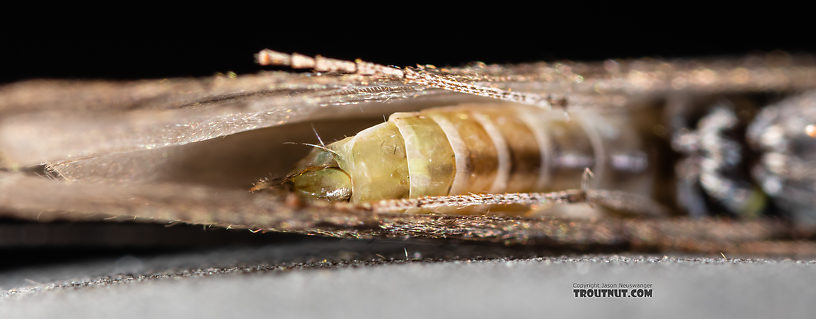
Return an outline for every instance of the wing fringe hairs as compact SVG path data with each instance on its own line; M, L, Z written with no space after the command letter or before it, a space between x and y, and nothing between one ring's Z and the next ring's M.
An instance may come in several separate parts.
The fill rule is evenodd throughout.
M216 191L202 187L169 184L115 185L88 183L64 183L18 174L0 174L0 209L5 217L46 222L57 220L86 221L169 223L185 223L256 231L278 231L346 238L442 238L510 244L540 245L567 248L595 247L622 248L634 251L665 251L742 254L816 256L816 246L813 242L790 240L795 235L805 239L813 232L793 233L790 225L770 220L740 221L709 219L627 219L607 218L595 220L574 220L550 217L484 216L385 213L351 207L340 209L330 205L301 206L270 196L257 196L241 191Z
M788 225L775 221L741 221L670 219L610 219L582 221L545 217L413 215L368 209L289 205L284 197L255 196L238 186L245 182L222 185L212 182L218 178L196 177L191 174L210 167L196 156L204 143L221 150L220 138L238 139L257 148L260 128L288 127L302 122L386 113L418 105L428 106L474 101L468 90L453 90L416 78L363 74L359 72L321 76L266 71L257 75L221 76L199 79L172 79L116 82L94 81L34 80L0 86L0 216L33 221L132 221L156 223L176 222L255 230L293 232L355 238L448 238L518 244L625 247L640 250L816 255L814 243L788 240L813 236L807 231L796 232ZM624 108L634 99L674 92L757 92L802 90L816 87L816 64L811 56L772 55L737 59L663 61L655 60L609 61L598 63L539 63L509 66L475 65L459 68L405 68L428 78L443 79L464 87L491 88L491 92L523 92L557 99L565 108ZM183 166L182 174L172 170Z

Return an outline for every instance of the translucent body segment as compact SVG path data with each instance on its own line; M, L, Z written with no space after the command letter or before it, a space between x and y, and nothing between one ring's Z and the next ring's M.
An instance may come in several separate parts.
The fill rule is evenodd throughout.
M517 113L521 120L530 128L537 143L540 157L540 166L538 178L534 188L536 190L542 190L546 189L551 180L551 176L550 172L552 164L552 147L548 131L551 121L564 118L562 116L558 116L559 112L552 112L538 108L524 107L517 107Z
M649 163L649 151L646 147L630 116L591 113L587 112L575 113L576 118L584 129L594 149L595 164L593 169L596 176L592 181L592 186L600 188L624 190L631 193L648 194L652 191L652 180L654 165Z
M444 195L449 193L456 171L454 153L450 143L444 132L437 123L427 116L416 113L393 113L388 121L394 124L402 135L405 145L408 169L410 176L410 192L409 197L414 198L424 196Z
M536 186L540 174L541 164L539 146L532 131L520 117L515 108L508 106L509 107L486 108L480 109L474 108L473 114L481 114L488 118L493 123L500 133L506 143L507 149L509 153L511 162L508 180L506 187L502 192L523 192L533 190Z
M478 122L488 135L495 148L497 161L496 176L490 187L489 193L499 193L504 192L509 181L510 172L512 168L512 158L506 141L498 127L496 126L488 116L480 112L471 112L470 115Z
M496 147L487 132L474 118L467 108L447 108L443 109L435 109L424 112L440 126L447 136L455 155L456 172L450 192L451 195L474 193L489 193L496 178L498 165L498 156Z
M409 196L410 182L408 165L405 148L406 144L396 126L391 122L386 122L364 130L352 137L334 143L328 146L339 155L337 161L340 168L351 176L352 184L352 191L351 202L358 202L391 198L405 198Z
M573 116L569 119L565 118L552 118L546 123L550 147L549 151L549 180L542 191L553 191L580 187L583 173L586 168L596 169L596 156L592 143L580 121ZM554 114L550 116L558 116Z

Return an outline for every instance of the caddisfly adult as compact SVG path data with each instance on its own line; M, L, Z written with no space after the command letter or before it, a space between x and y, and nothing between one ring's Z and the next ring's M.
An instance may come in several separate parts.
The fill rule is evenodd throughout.
M729 58L660 60L650 59L496 65L477 63L455 68L416 67L396 68L363 62L264 52L257 57L260 62L310 68L327 75L272 71L237 76L115 82L108 81L38 80L0 86L0 216L39 223L51 220L88 221L135 220L156 223L179 223L353 238L451 238L509 243L614 247L643 247L649 251L702 251L816 255L813 242L793 242L792 224L776 219L741 220L700 218L636 219L602 218L579 221L559 216L516 215L528 205L547 208L549 203L592 203L618 211L657 212L655 201L688 215L730 214L752 216L773 212L802 219L813 217L815 106L816 58L806 55L774 54ZM287 176L303 194L338 200L304 202L274 186L262 194L246 192L247 186L265 174L273 180ZM290 170L309 150L283 144L310 141L312 122L325 140L342 140L342 136L356 136L336 144L320 145L298 170ZM354 173L377 171L389 186L358 191ZM519 209L503 216L471 213L462 207L491 208L503 205ZM366 144L370 151L361 152L383 167L359 168L365 162L347 160ZM372 196L378 192L400 193L403 199L355 200L355 196ZM394 116L383 124L380 116L412 111ZM402 213L416 209L444 214ZM341 185L330 192L320 189L325 185ZM348 174L342 169L347 164L355 166ZM414 162L415 157L435 163ZM587 205L566 205L566 210ZM355 133L378 124L364 134Z
M387 67L360 61L352 62L283 54L266 50L257 55L261 64L280 64L323 71L395 76L424 85L511 102L459 105L391 115L386 122L334 143L315 148L289 176L296 192L304 197L361 203L381 200L414 199L432 196L448 196L437 207L479 204L479 200L455 195L549 192L591 188L633 195L628 201L644 200L662 202L693 215L704 215L715 209L741 216L780 212L811 220L816 176L812 167L816 150L816 114L810 110L816 98L812 92L784 99L746 94L699 94L692 98L675 96L665 106L639 109L631 105L611 112L590 108L565 113L551 111L553 106L565 106L565 100L557 97L500 90L489 86L466 85L437 73ZM693 85L695 75L672 80L672 88ZM710 69L695 76L711 81L720 75ZM582 173L591 169L595 176L590 185L582 184ZM518 200L525 205L536 202ZM724 82L734 77L722 76Z

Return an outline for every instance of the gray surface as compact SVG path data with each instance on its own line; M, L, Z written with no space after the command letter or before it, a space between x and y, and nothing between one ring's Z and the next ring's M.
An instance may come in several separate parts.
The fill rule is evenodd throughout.
M804 261L787 260L598 255L594 256L509 259L434 261L428 259L435 251L447 249L453 254L471 256L482 254L481 248L395 242L356 242L335 241L292 244L148 258L129 257L70 265L57 265L0 274L0 284L21 288L0 298L0 318L134 318L317 317L370 318L393 317L544 317L568 315L645 317L650 316L693 318L699 316L812 318L816 293L816 260ZM654 298L574 298L572 283L608 283L652 283ZM73 276L77 278L62 283L69 288L59 288L54 284ZM315 260L316 256L331 256L325 260ZM36 281L50 278L51 284ZM218 267L214 265L240 265L235 267ZM197 268L193 265L208 265L212 267ZM403 247L410 252L407 260Z

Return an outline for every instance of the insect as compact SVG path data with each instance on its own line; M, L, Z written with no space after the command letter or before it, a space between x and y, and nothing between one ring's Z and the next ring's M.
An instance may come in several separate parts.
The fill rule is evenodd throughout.
M583 172L590 167L597 177L592 182L597 185L638 186L641 192L649 188L648 158L634 129L626 119L601 118L595 113L577 113L568 118L562 114L527 105L509 104L472 104L430 109L415 113L393 113L386 122L364 130L353 136L325 146L315 148L297 167L290 178L295 191L307 197L357 202L430 196L494 193L540 192L578 188Z
M756 105L735 107L722 95L719 102L708 105L683 105L680 111L664 106L649 116L667 115L668 121L664 123L637 118L638 109L634 107L608 112L598 108L573 112L568 116L551 110L553 105L565 105L533 93L511 93L476 85L454 84L454 80L437 75L431 80L410 69L384 68L382 74L433 85L441 88L517 103L513 104L490 103L429 109L416 113L394 113L386 122L334 143L316 147L289 176L295 191L305 197L359 203L378 200L473 194L487 194L555 191L578 188L582 170L591 169L596 173L591 187L612 189L646 197L660 196L660 192L675 192L672 204L692 215L705 216L714 207L728 213L745 217L780 210L801 219L816 215L806 210L812 203L814 184L811 154L816 152L816 118L810 110L813 93L796 96L766 107ZM379 69L366 62L344 62L320 57L290 56L272 51L262 51L258 56L262 64L282 64L331 72L377 74ZM670 129L658 143L671 144L674 154L656 155L663 146L653 145L656 138L648 135L657 127ZM661 162L677 162L674 174L660 174ZM738 118L735 112L750 113L754 114ZM787 141L796 141L796 147L791 147Z
M175 222L258 231L279 231L352 238L445 238L545 245L619 245L628 243L669 250L698 251L724 247L751 252L789 253L803 247L794 243L781 250L761 242L792 238L790 225L769 219L716 221L707 218L629 219L607 218L579 222L552 216L492 216L484 214L405 214L407 209L445 210L462 207L590 202L615 209L653 211L652 200L681 213L704 216L719 212L736 215L778 214L810 217L812 116L808 113L816 83L816 60L809 56L769 55L719 59L665 60L646 59L500 65L475 64L451 68L424 66L397 68L361 62L268 53L259 54L259 61L305 66L321 73L265 72L253 75L126 82L92 81L31 81L0 87L0 215L40 223L48 220ZM442 196L411 196L411 175L401 189L407 198L355 201L354 197L374 193L354 191L353 176L343 173L333 144L320 144L310 157L306 148L284 145L311 139L309 123L314 122L327 141L382 123L381 115L412 111L392 117L391 123L424 117L438 127L436 137L448 147L447 175L453 178L444 183ZM297 178L302 193L337 201L303 201L287 194L247 193L250 184L263 176ZM483 145L469 140L461 144L488 156L465 156L434 118L448 118L451 125L470 123L491 142ZM330 194L319 189L325 174L348 186ZM760 200L741 210L740 193ZM475 119L480 114L500 132L495 135ZM378 150L386 155L399 153L399 142ZM305 155L308 160L292 175L286 173ZM407 171L410 147L401 131ZM501 138L507 146L500 148L492 140ZM499 117L520 125L501 125ZM457 115L475 118L459 121Z

